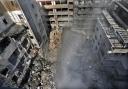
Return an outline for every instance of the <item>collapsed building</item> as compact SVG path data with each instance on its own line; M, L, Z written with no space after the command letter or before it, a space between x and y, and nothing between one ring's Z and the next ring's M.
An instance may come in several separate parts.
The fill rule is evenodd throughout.
M48 42L49 38L48 37L49 33L48 22L47 24L46 20L41 20L44 19L46 15L42 14L41 16L41 13L45 13L46 12L41 12L37 3L31 0L31 3L30 5L26 5L26 4L19 1L13 0L1 0L0 3L0 87L10 87L25 88L36 87L40 86L41 80L40 78L39 80L39 76L41 76L42 65L42 61L43 60L39 61L41 58L45 59L46 57L46 52L48 48ZM37 77L38 77L38 81L31 82ZM36 11L35 13L32 13L32 9ZM30 1L28 0L29 1L26 0L26 2ZM24 8L25 6L25 10Z

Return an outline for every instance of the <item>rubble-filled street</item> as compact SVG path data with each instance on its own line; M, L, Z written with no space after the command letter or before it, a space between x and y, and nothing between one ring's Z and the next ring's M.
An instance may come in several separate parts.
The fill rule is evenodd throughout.
M55 84L54 77L55 79L54 75L55 77L55 67L54 63L53 63L48 60L45 60L44 58L43 63L43 71L41 73L42 85L42 89L56 89Z
M56 89L55 82L56 67L57 58L58 50L60 46L61 36L61 31L54 30L56 31L52 31L50 35L50 41L49 48L48 59L45 59L41 62L43 62L43 68L44 70L43 69L41 76L42 76L42 80L43 86L42 84L43 89Z
M128 89L128 0L0 0L0 89L63 89Z

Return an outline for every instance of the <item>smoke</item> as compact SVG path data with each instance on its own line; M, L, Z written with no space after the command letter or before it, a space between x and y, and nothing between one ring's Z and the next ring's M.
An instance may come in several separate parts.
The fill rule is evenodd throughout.
M56 80L57 88L60 89L88 89L88 87L90 87L93 82L92 81L93 75L94 75L93 71L90 71L91 66L89 65L87 65L88 60L90 59L88 54L87 45L85 43L87 42L86 39L85 35L75 32L66 30L65 30L62 37L62 42L63 42L59 53L58 60L57 69Z

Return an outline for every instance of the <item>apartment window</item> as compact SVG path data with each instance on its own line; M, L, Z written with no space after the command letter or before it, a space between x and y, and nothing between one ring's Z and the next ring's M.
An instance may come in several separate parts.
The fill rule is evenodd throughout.
M32 4L32 8L34 8L34 4Z
M27 53L30 54L31 50L32 49L28 49Z
M24 54L26 58L28 55L27 53Z
M15 51L8 60L12 65L15 65L17 61L17 57L18 58L20 53L18 49L15 50Z
M9 38L8 37L4 38L4 39L0 41L0 55L10 43L11 42Z
M104 42L103 44L104 50L106 47L105 43Z
M8 24L7 20L4 18L3 20L4 24Z
M100 35L100 40L102 37L100 33Z
M18 71L17 77L18 76L22 75L20 74L22 73Z
M69 2L69 4L73 4L73 2Z
M35 37L31 36L29 37L32 39Z
M100 45L100 42L98 42L98 45Z
M31 52L32 46L30 46L27 52L29 54Z
M97 36L95 34L95 38L97 41Z
M2 75L6 75L8 71L8 68L6 68L2 70L1 73Z
M93 45L94 41L94 40L92 39L91 41Z
M14 82L17 82L18 78L15 74L12 79Z
M25 58L24 55L20 60L19 65L18 63L17 67L21 73L22 71L23 73L24 68L24 64L23 66Z
M101 54L103 57L105 53L104 52L102 48L101 50Z
M22 15L18 15L19 18L22 19L23 19Z
M96 45L95 49L97 50L98 49Z
M114 7L114 9L115 11L118 7L116 4Z
M37 14L35 14L35 17L37 17Z
M21 44L20 46L19 44L19 49L22 50Z
M11 3L14 7L14 1L11 1Z
M45 2L46 5L51 5L53 3L50 1ZM56 3L57 5L57 0Z
M47 20L47 24L50 24L49 20L48 22Z
M96 26L96 30L98 31L99 30Z
M25 38L22 44L23 47L26 48L27 48L28 41L27 37L26 40Z
M41 23L39 21L38 26L41 27Z

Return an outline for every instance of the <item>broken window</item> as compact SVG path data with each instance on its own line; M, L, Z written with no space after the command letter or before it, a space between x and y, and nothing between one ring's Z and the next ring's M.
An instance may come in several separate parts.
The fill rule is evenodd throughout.
M96 45L95 50L98 50L98 47Z
M18 15L19 18L22 19L23 19L22 15Z
M24 54L26 58L28 55L27 53Z
M9 38L8 37L4 38L4 39L0 41L0 54L3 53L3 52L5 49L10 43L11 42Z
M115 10L119 7L117 5L114 5L114 10Z
M7 26L8 23L6 19L4 17L3 21L5 25L6 24Z
M8 60L11 64L15 65L17 61L17 59L20 53L18 49L17 48Z
M32 39L35 37L31 36L29 37Z
M100 29L96 28L96 32L97 31Z
M19 44L19 49L22 50L21 44L20 46Z
M7 72L8 72L8 68L6 68L2 70L1 73L1 74L6 76Z
M48 5L51 5L51 1L45 1L47 2L41 4L46 5L44 4Z
M34 8L34 4L32 4L32 8Z
M11 1L11 3L14 7L14 1Z
M35 15L36 19L38 15L36 13Z
M17 82L18 78L15 74L12 78L13 81L16 82Z
M23 43L22 41L22 46L25 48L27 48L28 40L26 39L24 39Z
M23 30L19 33L12 36L11 37L18 41L21 41L22 37L26 34L26 30L27 29Z
M73 4L73 2L69 2L69 4Z
M95 34L95 40L97 40L97 36Z
M30 46L27 52L29 54L30 54L32 47L33 46Z
M24 55L20 60L20 61L17 67L21 73L22 71L23 73L24 66L23 66L25 58Z
M100 42L98 40L98 46L100 46Z
M101 49L101 56L104 56L105 54L103 49Z

